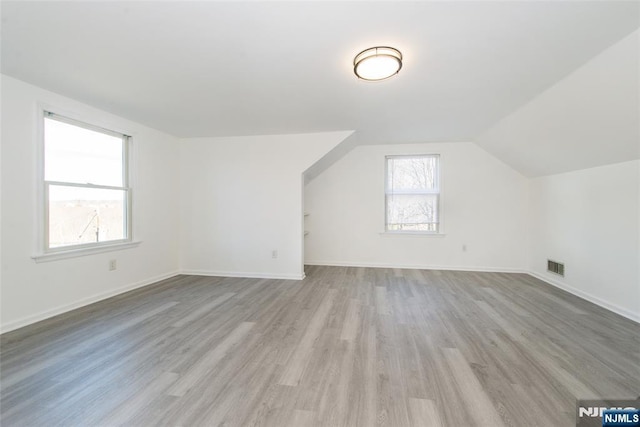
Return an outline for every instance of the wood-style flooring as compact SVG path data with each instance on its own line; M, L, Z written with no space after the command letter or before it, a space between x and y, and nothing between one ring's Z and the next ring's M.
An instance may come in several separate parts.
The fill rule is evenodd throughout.
M2 426L296 426L575 426L576 398L636 398L640 393L640 325L522 274L331 267L309 267L304 281L178 276L3 335L1 339L1 382L0 419Z

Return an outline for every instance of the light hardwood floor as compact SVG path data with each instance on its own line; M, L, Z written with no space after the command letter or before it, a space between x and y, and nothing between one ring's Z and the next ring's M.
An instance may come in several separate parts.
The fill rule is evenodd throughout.
M634 398L640 395L640 325L521 274L327 267L308 267L305 281L178 276L1 336L1 421L3 426L108 425L154 426L159 425L206 426L459 426L575 426L575 398Z

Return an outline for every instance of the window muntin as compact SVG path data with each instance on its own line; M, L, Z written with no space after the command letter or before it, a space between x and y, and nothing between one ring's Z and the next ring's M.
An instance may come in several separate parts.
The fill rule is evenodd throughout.
M96 127L45 111L43 132L44 138L44 169L45 225L44 248L46 252L97 246L131 240L130 189L128 183L128 136Z
M386 183L385 187L386 221L385 230L392 232L407 232L440 233L440 186L439 155L413 155L411 156L386 156Z

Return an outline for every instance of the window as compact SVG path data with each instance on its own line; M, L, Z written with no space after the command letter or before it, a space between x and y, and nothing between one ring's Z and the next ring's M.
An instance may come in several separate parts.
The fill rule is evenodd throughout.
M440 186L439 169L439 155L414 155L410 156L386 156L386 231L397 232L412 232L439 233Z
M45 111L43 132L44 140L44 250L48 252L98 246L131 240L131 220L130 209L131 192L128 181L128 147L130 137L83 123Z

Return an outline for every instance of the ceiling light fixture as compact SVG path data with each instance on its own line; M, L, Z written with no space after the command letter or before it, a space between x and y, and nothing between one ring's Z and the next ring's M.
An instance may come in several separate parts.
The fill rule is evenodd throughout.
M402 56L401 52L394 48L390 47L379 46L364 50L354 57L354 72L358 78L369 81L378 81L386 79L395 75L399 72L402 67Z

